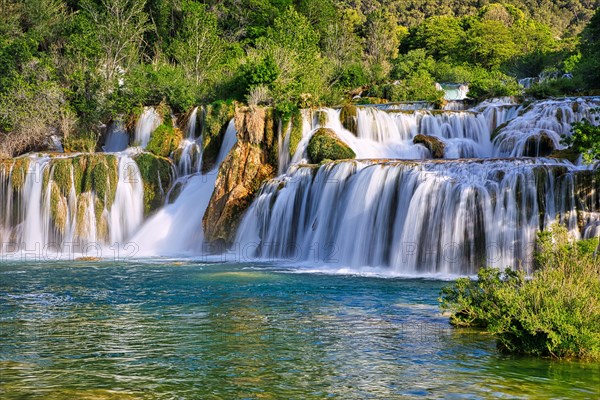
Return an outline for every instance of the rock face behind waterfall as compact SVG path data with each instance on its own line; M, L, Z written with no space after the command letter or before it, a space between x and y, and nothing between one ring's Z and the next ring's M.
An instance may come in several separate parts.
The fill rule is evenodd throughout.
M243 212L248 208L255 195L263 182L274 177L277 167L277 155L276 132L271 109L248 107L236 109L235 118L235 125L238 132L238 142L230 152L219 169L214 191L203 219L203 224L206 241L210 243L231 243L234 237Z

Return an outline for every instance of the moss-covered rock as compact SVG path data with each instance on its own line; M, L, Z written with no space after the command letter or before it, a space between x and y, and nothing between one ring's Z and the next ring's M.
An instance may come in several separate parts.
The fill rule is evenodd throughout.
M66 198L62 195L61 191L58 186L55 182L51 182L50 193L50 213L51 219L54 225L58 232L64 234L66 230L68 218L68 204Z
M300 110L295 110L291 117L291 122L289 146L289 153L292 158L295 153L298 145L302 138L303 134L303 118L302 114Z
M318 110L314 112L317 119L318 124L323 127L328 124L328 113L323 110Z
M235 104L232 102L224 102L220 101L209 105L204 108L202 115L201 128L203 139L203 149L202 172L209 172L215 165L222 142L230 120L235 116Z
M552 151L547 157L559 159L564 159L574 163L576 162L580 155L581 154L571 148L566 148L568 149L556 150Z
M445 149L445 144L439 138L430 135L418 134L413 139L413 144L420 144L427 148L431 153L433 158L440 159L444 157Z
M357 135L358 119L358 108L354 105L347 105L343 106L340 112L340 120L344 128L356 135Z
M353 159L356 155L352 149L345 143L339 139L331 129L323 128L319 128L313 135L308 144L308 155L311 163L317 164L326 159L332 160Z
M167 158L161 157L148 153L142 153L134 157L134 159L138 166L143 181L144 191L144 211L146 215L161 207L165 201L165 197L173 181L173 163Z
M150 140L146 148L147 151L162 157L169 157L180 145L183 139L183 134L181 130L170 125L163 123L153 132Z
M11 177L11 183L13 190L20 190L24 186L26 179L29 167L30 159L26 157L15 158L12 168Z

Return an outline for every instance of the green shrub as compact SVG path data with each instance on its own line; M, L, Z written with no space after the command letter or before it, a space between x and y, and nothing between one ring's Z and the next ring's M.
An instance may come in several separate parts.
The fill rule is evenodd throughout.
M441 308L451 312L450 320L453 325L460 327L478 327L496 335L499 351L555 358L575 358L600 360L600 263L593 252L598 246L598 239L579 242L572 241L566 229L555 224L549 230L538 235L537 250L535 259L537 268L530 279L521 271L506 270L502 271L492 268L481 268L477 280L462 278L442 290Z
M318 164L325 160L330 160L353 159L356 155L352 149L338 138L337 137L334 132L326 128L320 128L311 138L308 145L308 154L311 163Z
M572 134L569 136L564 136L561 143L569 147L569 149L583 155L583 158L586 163L591 164L596 160L600 160L600 126L596 126L586 120L583 120L572 124Z
M575 94L580 91L581 83L579 79L575 78L570 79L566 78L560 78L558 79L546 80L546 81L532 85L532 87L526 90L526 94L532 97L537 98L557 97Z

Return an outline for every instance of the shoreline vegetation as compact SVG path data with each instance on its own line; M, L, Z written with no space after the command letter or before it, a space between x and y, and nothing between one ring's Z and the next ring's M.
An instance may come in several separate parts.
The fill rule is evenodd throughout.
M560 359L578 359L600 362L600 259L598 255L598 238L576 241L570 235L566 228L555 223L549 230L538 233L534 272L528 277L523 270L484 268L479 270L477 280L462 277L453 284L442 289L440 304L442 310L449 312L451 324L458 328L477 328L496 336L498 351Z
M0 80L0 154L6 158L43 149L51 134L61 138L66 151L95 151L110 121L123 121L131 128L145 106L167 105L175 115L182 115L201 104L240 103L271 106L284 121L293 118L299 108L396 101L424 101L442 105L444 93L435 82L468 84L468 97L477 100L501 96L521 96L525 84L527 97L540 98L568 95L591 95L600 93L600 15L593 3L570 2L567 9L558 2L515 1L510 4L464 0L444 0L434 7L419 1L381 3L376 0L364 0L351 4L338 0L303 0L297 1L251 0L202 3L190 0L5 0L0 15L0 67L4 71Z

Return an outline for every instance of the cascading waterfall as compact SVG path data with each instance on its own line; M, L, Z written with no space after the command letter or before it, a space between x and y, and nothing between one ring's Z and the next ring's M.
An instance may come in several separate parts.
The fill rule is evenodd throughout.
M460 158L489 157L494 153L490 139L491 125L484 112L458 111L435 111L423 110L407 112L400 110L382 110L377 107L358 107L357 135L345 129L340 121L340 110L332 109L322 109L317 112L327 115L323 124L316 115L310 115L309 111L304 111L303 135L290 164L307 163L306 151L312 134L320 127L325 127L333 130L337 136L351 147L359 159L391 158L402 159L424 159L431 158L429 151L421 145L412 143L417 134L433 135L445 144L445 158Z
M199 254L202 250L203 238L202 219L213 192L218 173L218 168L236 142L237 134L233 119L228 125L218 157L216 167L204 174L199 173L181 178L179 184L183 185L180 193L172 203L166 205L146 221L139 231L135 234L132 240L139 248L139 255L150 256L179 255L186 254Z
M598 124L591 114L591 110L600 106L600 96L595 98L579 99L549 100L535 103L524 109L522 115L511 120L498 133L494 139L495 157L517 157L530 156L535 157L548 155L553 149L564 149L560 142L563 135L569 135L572 123L586 119L593 123Z
M39 257L46 257L50 254L61 254L86 253L87 248L100 249L104 246L124 243L142 222L143 210L143 192L142 179L136 163L125 154L115 155L92 156L80 155L69 157L51 157L44 155L24 156L0 167L0 208L6 210L0 218L0 239L3 245L2 253L17 255L25 253Z
M482 265L501 267L518 267L521 259L526 269L530 267L536 232L557 218L566 223L573 232L578 232L577 211L584 211L573 195L573 167L548 160L534 161L491 161L404 162L367 162L351 161L325 165L317 170L312 167L293 168L290 173L265 185L244 218L236 240L240 246L255 247L257 257L349 267L356 271L363 267L387 267L393 274L473 274ZM595 226L591 217L583 226ZM594 194L593 204L599 203L599 194Z
M145 107L136 124L134 138L134 144L143 148L147 146L150 140L152 132L162 123L162 119L160 115L156 112L155 108L151 107Z
M177 161L178 171L180 176L185 176L194 173L200 173L202 161L202 136L196 139L196 128L198 107L195 107L189 115L186 130L186 138L180 143L180 148L177 152L176 163Z

